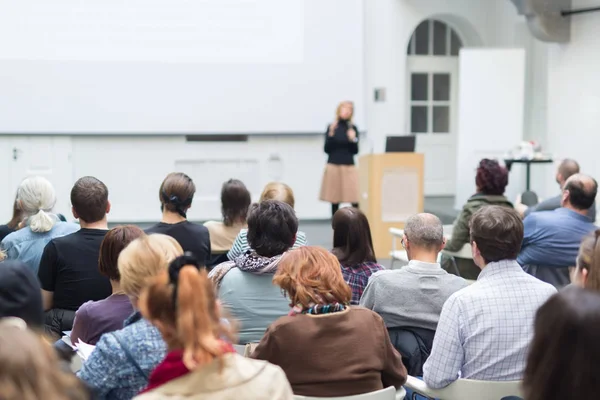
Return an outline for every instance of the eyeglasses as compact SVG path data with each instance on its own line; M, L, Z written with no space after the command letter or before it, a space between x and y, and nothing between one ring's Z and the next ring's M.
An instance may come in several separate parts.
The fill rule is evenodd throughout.
M406 242L410 241L409 240L407 236L406 235L406 234L402 237L401 242L401 244L406 250L405 239L406 238Z

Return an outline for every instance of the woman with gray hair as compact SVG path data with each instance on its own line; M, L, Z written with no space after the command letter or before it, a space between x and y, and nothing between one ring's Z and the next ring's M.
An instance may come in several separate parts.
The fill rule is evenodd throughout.
M24 218L22 222L23 227L5 237L0 244L0 247L5 254L7 259L23 261L36 275L44 248L51 239L73 233L79 229L77 224L62 222L52 211L56 201L56 195L52 184L44 177L36 176L27 178L19 186L16 200Z

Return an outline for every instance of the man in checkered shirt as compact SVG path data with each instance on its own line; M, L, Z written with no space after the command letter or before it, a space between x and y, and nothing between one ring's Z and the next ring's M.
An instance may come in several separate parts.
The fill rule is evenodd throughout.
M557 291L554 287L527 274L516 261L523 240L524 230L522 220L516 211L504 207L489 206L482 208L473 214L470 223L470 236L474 261L483 270L476 282L470 286L455 293L444 304L436 332L431 354L424 366L424 380L430 388L443 388L459 378L492 381L522 380L529 345L533 334L533 324L536 310Z

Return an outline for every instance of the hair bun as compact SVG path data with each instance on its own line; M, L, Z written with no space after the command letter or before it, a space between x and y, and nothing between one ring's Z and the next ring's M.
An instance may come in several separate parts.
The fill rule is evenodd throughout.
M179 275L179 273L184 266L192 265L199 269L205 266L189 251L183 254L183 255L176 258L170 263L168 270L170 283L177 284Z

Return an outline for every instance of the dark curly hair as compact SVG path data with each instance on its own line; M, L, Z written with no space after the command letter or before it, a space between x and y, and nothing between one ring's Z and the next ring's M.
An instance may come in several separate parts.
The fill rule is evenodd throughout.
M495 160L487 159L482 159L479 164L476 175L476 185L479 192L488 195L501 195L503 194L508 183L508 172L506 168L502 166Z

